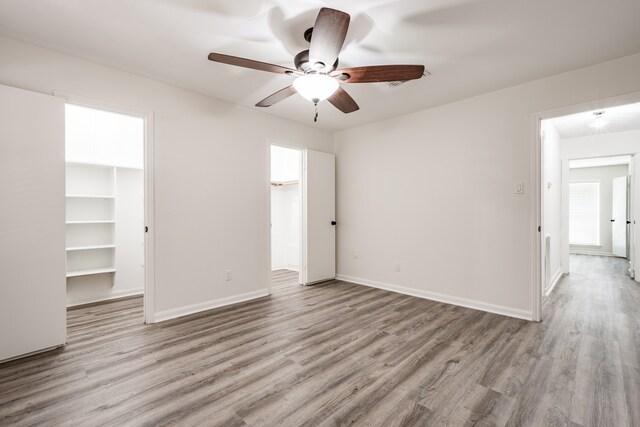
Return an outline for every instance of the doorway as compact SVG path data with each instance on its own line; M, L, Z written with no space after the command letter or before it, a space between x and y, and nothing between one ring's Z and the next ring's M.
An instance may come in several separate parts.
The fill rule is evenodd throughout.
M67 276L67 308L125 298L144 298L144 322L153 323L153 293L149 292L153 274L147 268L152 255L149 246L149 227L152 222L151 202L150 161L151 116L146 114L103 105L95 102L63 95L66 99L65 110L66 232Z
M306 285L311 285L326 282L336 278L335 242L336 238L335 181L335 154L269 144L270 166L270 185L269 194L270 218L267 224L270 236L269 243L269 287L276 281Z
M539 155L538 191L536 201L539 227L536 231L536 251L535 258L537 274L534 280L534 320L542 320L542 303L564 276L583 266L616 258L616 266L626 262L626 275L635 278L636 250L635 213L637 209L638 178L634 172L639 158L640 146L640 93L598 102L594 110L594 104L573 107L536 114Z
M302 236L303 232L302 223L302 201L303 197L302 176L302 150L272 145L270 149L271 169L270 173L271 227L271 285L280 287L295 284L303 284L302 269Z
M570 254L609 256L630 259L630 247L631 215L629 202L632 186L630 166L633 156L613 156L609 157L569 160L568 188L568 199L565 203L568 207L569 247ZM569 273L572 265L569 264Z

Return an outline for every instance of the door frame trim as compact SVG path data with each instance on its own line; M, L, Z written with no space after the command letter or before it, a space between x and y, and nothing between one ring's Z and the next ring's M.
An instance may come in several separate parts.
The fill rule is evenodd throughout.
M155 216L155 204L154 195L155 191L154 180L154 112L139 110L87 97L54 90L53 95L64 99L65 103L92 108L138 117L144 119L144 221L149 230L145 234L144 257L144 290L143 301L144 323L155 323Z

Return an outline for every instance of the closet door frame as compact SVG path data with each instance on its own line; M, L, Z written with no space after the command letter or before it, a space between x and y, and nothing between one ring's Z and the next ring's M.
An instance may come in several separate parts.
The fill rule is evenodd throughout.
M305 251L306 243L304 217L305 219L305 199L306 195L304 189L304 153L306 148L300 146L288 145L277 140L267 139L265 144L267 173L266 195L267 207L266 205L267 217L266 221L267 239L267 279L266 288L270 296L272 293L272 228L271 205L272 190L271 187L271 148L274 146L294 150L298 152L299 158L299 169L298 173L299 181L299 196L300 206L298 214L299 216L299 245L298 249L299 257L299 265L298 278L299 284L303 284L306 279L305 270L305 262L306 256Z
M155 311L155 254L154 192L154 175L153 171L154 163L153 147L154 133L154 112L137 110L97 100L60 91L54 91L54 96L63 98L66 103L91 108L114 112L144 119L144 222L146 228L144 246L144 295L143 299L144 305L144 322L148 324L155 323L154 315Z

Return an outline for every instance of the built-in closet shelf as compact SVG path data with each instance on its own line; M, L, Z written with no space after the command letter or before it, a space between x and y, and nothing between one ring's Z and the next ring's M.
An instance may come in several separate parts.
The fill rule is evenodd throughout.
M82 198L97 199L115 199L115 196L111 195L86 195L74 194L70 194L65 196L68 198Z
M66 163L67 165L90 166L108 168L116 168L136 170L144 170L142 169L144 168L140 167L121 165L117 165L101 163L93 162L83 162L67 161Z
M117 269L113 268L99 268L97 269L92 269L72 271L67 272L66 276L67 278L71 277L75 277L93 275L109 273L115 273Z
M69 247L65 250L70 251L76 251L91 250L106 249L110 249L115 248L115 245L94 245L92 246L85 246Z
M272 186L277 187L282 186L295 185L299 183L298 179L293 181L272 181L271 184Z
M68 225L81 224L115 224L115 220L85 220L81 221L66 221L67 226Z

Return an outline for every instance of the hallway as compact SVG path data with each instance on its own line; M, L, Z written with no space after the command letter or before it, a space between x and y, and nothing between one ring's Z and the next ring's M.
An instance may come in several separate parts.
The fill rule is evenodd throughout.
M542 358L551 357L555 363L558 373L566 382L564 386L569 390L573 389L571 400L566 402L570 407L571 421L586 425L639 425L640 418L640 285L629 277L627 259L613 257L585 255L571 255L571 273L562 279L543 306L543 325L539 351ZM566 400L569 395L559 396Z

